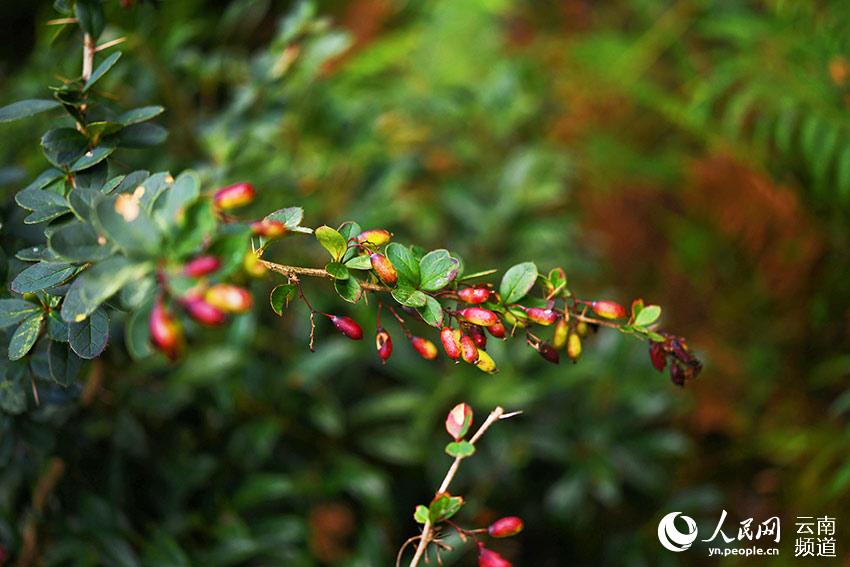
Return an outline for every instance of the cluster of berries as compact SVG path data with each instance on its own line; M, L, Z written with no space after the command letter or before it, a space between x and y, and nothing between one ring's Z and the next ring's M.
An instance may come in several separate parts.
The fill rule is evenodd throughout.
M649 353L652 364L659 372L663 372L669 365L669 372L672 382L677 385L682 386L688 381L698 376L702 369L702 364L691 352L684 338L663 333L665 340L661 342L652 342L649 349Z

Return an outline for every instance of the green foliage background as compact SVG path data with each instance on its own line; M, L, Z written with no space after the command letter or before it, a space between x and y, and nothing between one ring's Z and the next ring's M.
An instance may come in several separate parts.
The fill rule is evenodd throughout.
M477 270L535 259L542 269L565 265L573 286L626 302L634 295L665 306L665 327L688 337L707 365L695 387L680 392L649 367L644 346L604 331L591 341L580 364L552 367L519 343L492 347L502 371L492 378L470 368L421 361L400 339L390 364L380 366L369 342L353 343L328 330L309 354L307 314L296 307L279 320L264 303L223 331L209 332L179 366L129 361L117 320L108 354L85 369L85 381L34 413L0 416L0 542L13 556L23 548L22 534L37 533L37 560L43 564L174 565L387 565L415 528L412 509L429 497L448 465L442 421L449 407L465 399L483 416L498 403L526 414L492 429L456 483L469 502L461 518L478 523L509 513L524 517L527 531L497 548L520 565L601 564L658 565L694 561L662 550L654 533L661 514L681 509L710 533L724 507L733 519L783 517L783 564L791 561L794 516L837 514L839 551L850 545L848 438L848 201L850 197L850 10L844 2L651 0L532 2L497 0L394 2L386 0L281 4L265 0L181 1L125 8L109 1L106 39L127 35L124 58L101 85L127 107L162 103L170 136L164 147L123 155L128 169L198 169L206 187L248 179L260 189L256 213L302 205L312 226L356 219L362 226L388 228L405 241L457 250ZM15 36L3 46L2 103L42 95L47 78L79 74L78 37L59 36L43 23L55 15L46 3L19 3L5 8ZM36 136L47 117L2 126L3 245L36 237L10 198L44 167ZM373 308L345 306L323 281L308 288L316 307L370 322ZM288 240L271 250L276 259L320 265L320 247ZM46 495L36 484L53 469L60 474ZM457 553L456 564L472 564L472 554ZM269 289L262 281L253 289L261 299Z

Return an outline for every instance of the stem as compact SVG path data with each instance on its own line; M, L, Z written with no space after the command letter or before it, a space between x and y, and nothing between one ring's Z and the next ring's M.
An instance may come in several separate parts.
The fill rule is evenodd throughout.
M82 79L84 83L88 82L91 77L93 66L95 50L95 43L91 35L85 32L83 39L83 50L82 73Z
M279 264L265 260L259 258L259 262L268 269L289 277L296 276L300 276L315 277L334 280L334 277L325 270L320 268L313 268L285 265ZM385 286L369 282L358 282L362 289L368 291L387 292L392 291Z
M432 537L432 526L430 520L424 524L422 535L409 567L417 567L425 552ZM505 416L503 407L496 407L488 416L484 423L482 424L469 441L473 446L492 424L504 417L510 417L517 414L512 413ZM456 457L446 474L435 495L443 493L447 491L458 470L463 457Z

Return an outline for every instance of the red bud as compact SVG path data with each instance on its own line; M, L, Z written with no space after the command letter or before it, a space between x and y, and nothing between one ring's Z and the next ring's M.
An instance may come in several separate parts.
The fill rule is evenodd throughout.
M157 300L152 310L149 321L149 328L152 344L167 356L170 360L176 360L182 352L184 345L184 339L182 329L180 325L165 308L162 300Z
M204 298L210 305L227 313L239 313L247 311L252 306L252 298L250 294L246 289L230 284L221 283L210 287L206 292Z
M478 542L479 556L479 567L512 567L512 564L506 560L499 554L484 547L483 542Z
M285 234L287 230L286 225L282 222L275 220L267 219L264 219L253 222L251 225L252 234L270 239L273 238L277 238Z
M391 337L387 331L381 327L377 328L376 341L376 348L380 359L384 364L389 359L392 353L392 342Z
M331 321L340 332L352 340L361 340L363 337L363 333L362 329L358 323L349 317L343 316L328 315Z
M502 538L514 536L522 531L524 527L522 519L516 516L509 516L497 520L488 527L488 532L491 537Z
M383 283L389 286L394 286L398 279L397 270L386 256L376 252L370 255L370 261L373 269Z
M652 342L649 349L650 358L653 366L660 372L663 372L667 363L666 355L662 343L656 342Z
M474 326L469 329L469 333L473 341L477 347L482 349L486 348L487 340L486 336L481 328L477 326Z
M199 296L186 299L183 304L185 310L192 318L203 325L214 326L224 323L226 319L226 315L224 312L210 304Z
M506 335L506 328L500 321L490 326L486 327L486 329L490 334L496 338L503 339Z
M491 292L487 287L481 286L477 286L473 287L468 287L458 290L457 295L463 302L471 304L480 304L485 302L489 299Z
M414 349L424 358L431 361L437 357L437 347L430 341L421 337L415 336L411 338L411 343Z
M551 363L555 364L559 364L560 358L558 351L551 345L547 343L541 343L537 348L538 352L544 359Z
M449 327L443 327L440 333L440 338L447 356L453 360L458 360L461 355L461 349L459 340L454 331Z
M460 403L453 408L448 415L445 424L447 432L457 441L462 440L468 431L473 419L473 412L471 407L465 403Z
M469 307L460 311L462 317L471 323L486 327L493 325L499 322L498 316L491 310L479 307Z
M385 244L390 241L392 235L389 231L382 229L373 229L364 231L357 235L356 239L359 244L370 244L375 246L379 246Z
M595 301L591 303L592 310L598 315L607 319L616 319L625 317L627 313L625 307L613 301Z
M219 189L215 192L213 200L215 207L220 210L227 210L243 206L249 203L254 199L255 193L253 186L249 183L239 183Z
M470 364L474 364L478 360L479 356L478 349L471 337L467 335L463 335L460 340L461 348L461 355L464 361Z
M557 313L551 309L538 308L532 307L525 310L529 320L535 323L546 326L553 324L558 318Z
M183 271L186 276L197 278L203 277L216 271L221 267L221 261L215 256L208 255L195 258L184 265Z

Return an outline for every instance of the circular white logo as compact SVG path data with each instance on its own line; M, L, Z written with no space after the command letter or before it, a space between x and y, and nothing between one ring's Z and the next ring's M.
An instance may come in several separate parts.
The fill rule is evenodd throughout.
M673 512L664 516L659 523L658 528L658 537L660 542L666 549L676 552L680 552L688 549L697 537L697 529L696 522L688 516L682 515L681 512ZM678 530L675 524L675 519L680 516L685 522L687 529L684 533Z

